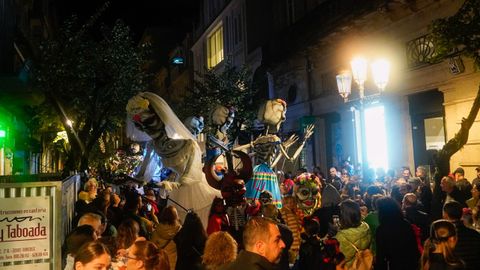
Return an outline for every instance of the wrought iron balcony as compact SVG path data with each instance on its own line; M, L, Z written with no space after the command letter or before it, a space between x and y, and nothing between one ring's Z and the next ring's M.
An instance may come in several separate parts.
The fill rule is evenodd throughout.
M431 35L425 35L410 41L406 42L406 52L408 67L411 68L416 68L427 65L430 65L438 61L434 43Z

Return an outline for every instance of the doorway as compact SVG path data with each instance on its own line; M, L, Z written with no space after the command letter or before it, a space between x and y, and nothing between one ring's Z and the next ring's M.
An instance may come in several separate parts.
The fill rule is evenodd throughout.
M432 165L432 155L436 150L440 150L445 143L444 112L443 104L444 100L443 93L437 90L428 91L412 95L408 97L412 129L412 135L415 167L422 165Z

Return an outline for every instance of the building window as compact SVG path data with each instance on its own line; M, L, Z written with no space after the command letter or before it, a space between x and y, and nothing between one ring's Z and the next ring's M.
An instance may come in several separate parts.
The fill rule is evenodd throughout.
M224 57L223 34L223 26L220 26L208 37L207 42L207 51L208 59L207 66L208 68L212 68L214 67L222 61L223 61Z

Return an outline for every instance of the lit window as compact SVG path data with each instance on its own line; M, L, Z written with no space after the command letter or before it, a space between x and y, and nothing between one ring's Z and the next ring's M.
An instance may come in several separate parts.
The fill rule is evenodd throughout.
M223 61L224 57L223 34L223 28L224 27L220 26L208 37L207 44L207 51L208 59L207 66L208 68L212 68L214 67L222 61Z

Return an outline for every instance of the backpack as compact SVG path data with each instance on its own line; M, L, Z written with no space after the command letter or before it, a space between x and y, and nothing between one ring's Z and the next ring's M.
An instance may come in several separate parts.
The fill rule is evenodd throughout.
M370 249L360 250L351 242L347 240L354 248L356 250L355 257L353 263L349 268L349 270L369 270L373 269L372 264L373 266L373 262L374 256Z

